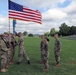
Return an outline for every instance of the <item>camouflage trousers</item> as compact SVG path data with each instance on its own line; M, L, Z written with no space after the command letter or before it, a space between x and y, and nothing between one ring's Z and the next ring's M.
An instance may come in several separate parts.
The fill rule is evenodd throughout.
M11 62L13 62L15 52L15 48L12 48L11 55Z
M7 56L2 56L1 59L1 69L2 69L6 68L7 64Z
M60 52L56 52L56 50L54 53L56 62L57 64L60 63Z
M27 55L25 50L20 50L18 54L18 62L21 62L22 58L22 57L26 60L27 60L28 62L29 58Z
M48 61L49 55L47 57L46 54L41 54L41 59L44 65L45 69L48 69L49 67Z
M12 53L12 48L10 48L8 52L7 61L8 66L9 65L12 59L13 54Z

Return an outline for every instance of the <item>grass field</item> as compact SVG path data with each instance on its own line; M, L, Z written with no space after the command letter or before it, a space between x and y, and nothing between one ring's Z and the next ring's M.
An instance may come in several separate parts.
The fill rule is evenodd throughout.
M44 65L40 64L40 43L41 39L36 37L30 38L32 37L27 38L29 37L25 38L25 43L26 51L31 61L31 65L27 65L25 60L24 59L20 65L18 65L14 64L10 66L10 69L9 67L8 72L4 73L0 73L0 75L76 75L76 40L70 40L61 38L62 45L61 56L61 67L56 67L54 66L55 62L55 60L53 52L54 42L54 38L50 38L50 43L49 41L50 48L50 52L49 63L50 67L48 72L47 73L42 71L43 66ZM16 49L15 58L14 56L15 62L17 61L18 53L18 46Z

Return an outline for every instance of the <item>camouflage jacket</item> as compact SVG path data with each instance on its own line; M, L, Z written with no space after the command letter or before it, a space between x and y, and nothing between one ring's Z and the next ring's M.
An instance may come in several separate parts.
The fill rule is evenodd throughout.
M61 43L59 39L56 39L55 42L54 47L54 51L55 51L59 52L61 49Z
M7 54L8 52L7 46L6 45L2 39L0 37L0 54Z
M45 42L43 41L45 40L41 40L40 46L41 52L44 48Z
M49 45L47 41L46 43L43 39L41 42L41 54L43 54L47 56L49 52Z
M24 39L22 35L20 38L19 36L18 42L19 46L21 49L24 48Z

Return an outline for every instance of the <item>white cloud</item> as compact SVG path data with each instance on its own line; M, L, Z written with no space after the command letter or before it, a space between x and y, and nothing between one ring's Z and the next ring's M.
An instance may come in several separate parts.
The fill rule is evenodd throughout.
M72 14L76 14L76 0L72 0L72 3L63 10L66 12Z
M76 14L72 14L74 15L69 15L67 19L65 21L69 26L73 26L72 25L76 26Z
M2 15L0 15L0 33L2 33L6 31L7 31L7 27L9 26L7 26L8 22L8 19Z
M43 20L50 20L48 21L55 20L59 20L63 19L67 17L67 13L61 11L56 9L51 9L43 13Z
M1 14L0 16L0 25L5 25L3 24L7 23L7 18L2 16Z
M44 0L46 1L42 0L30 0L32 1L28 0L11 0L19 3L20 3L25 6L29 7L40 8L47 8L45 7L50 8L52 7L57 5L56 4L59 2L62 3L66 0Z
M42 25L32 22L18 21L17 19L16 30L18 32L22 32L27 31L28 33L41 34L45 33L46 32L50 31L51 28L56 28L56 30L58 30L60 25L65 22L66 24L70 26L75 25L76 27L76 0L72 0L72 3L66 7L64 8L57 7L58 2L59 3L62 3L66 0L44 0L46 1L42 0L11 0L14 1L28 7L35 9L38 9L43 12L41 12L42 14ZM8 22L8 18L4 17L0 15L0 31L1 33L7 31L8 31L8 26L9 28ZM12 20L9 22L11 22L10 26L11 24L11 33L12 31Z

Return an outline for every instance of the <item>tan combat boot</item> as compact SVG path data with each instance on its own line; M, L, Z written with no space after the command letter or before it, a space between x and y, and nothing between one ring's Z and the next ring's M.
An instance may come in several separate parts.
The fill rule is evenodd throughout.
M60 63L55 65L56 67L60 67Z
M43 69L44 72L48 72L48 69Z
M1 69L1 72L6 72L8 70L6 69Z

